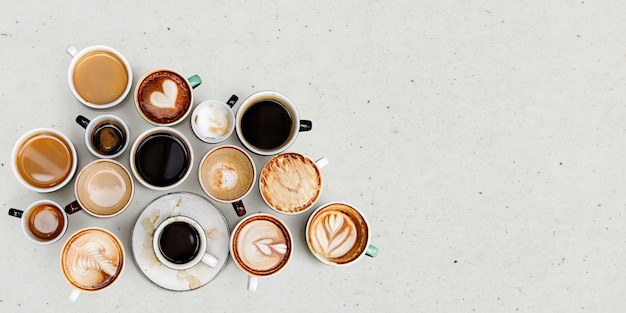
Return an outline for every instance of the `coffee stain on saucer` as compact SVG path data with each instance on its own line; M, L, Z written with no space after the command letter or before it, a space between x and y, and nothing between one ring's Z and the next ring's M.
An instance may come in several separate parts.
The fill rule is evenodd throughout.
M176 276L177 280L182 281L187 281L190 290L192 290L198 288L202 285L200 279L197 277L189 274L187 270L181 270L176 273Z
M182 198L179 198L177 202L175 204L173 209L176 208L180 208L181 205L183 200Z
M222 238L222 237L220 234L218 229L216 228L211 228L209 229L205 229L204 231L207 239L210 240L218 240Z
M152 240L153 242L153 234L156 227L156 223L161 216L159 212L153 212L150 216L144 217L140 222L141 226L144 228L145 234L142 246L142 250L143 258L148 262L151 267L157 267L160 263L153 251Z

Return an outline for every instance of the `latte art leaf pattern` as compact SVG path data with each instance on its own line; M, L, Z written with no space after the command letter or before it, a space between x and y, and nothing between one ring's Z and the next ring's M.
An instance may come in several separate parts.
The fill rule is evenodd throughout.
M112 262L103 251L106 251L106 247L96 242L91 242L77 251L76 269L78 274L85 275L89 275L93 271L99 271L111 276L115 275L117 271L117 265Z
M320 218L320 222L313 226L313 234L316 251L327 258L337 258L347 254L354 245L357 239L356 229L355 226L351 220L340 213L336 212L331 212Z
M254 243L261 253L262 253L267 256L271 256L272 254L272 250L276 251L276 252L281 254L285 254L287 250L287 248L286 244L282 243L273 243L273 239L269 238L265 238L267 239L262 239L255 242Z

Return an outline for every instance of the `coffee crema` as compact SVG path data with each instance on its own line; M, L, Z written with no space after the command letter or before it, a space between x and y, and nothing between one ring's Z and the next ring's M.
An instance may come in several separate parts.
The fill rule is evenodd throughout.
M70 284L81 290L88 291L96 291L104 288L110 285L119 277L124 265L124 251L121 243L113 234L98 228L89 228L78 231L64 245L61 256L61 265L64 276Z
M307 157L297 153L282 153L269 160L262 169L259 180L260 191L263 198L269 206L282 213L292 214L302 212L311 207L318 199L321 193L322 185L322 176L320 171L314 161Z
M112 121L103 121L94 127L91 137L93 148L99 153L103 155L113 155L119 152L123 149L126 142L126 134L123 127Z
M255 276L269 276L276 273L286 266L290 258L292 252L291 239L289 232L284 224L274 217L267 215L257 215L249 218L233 232L232 246L233 257L238 265L246 272Z
M361 256L367 247L368 241L368 227L366 222L360 213L349 205L338 203L333 203L316 212L310 219L307 226L307 243L312 252L317 256L327 260L329 262L337 264L345 264L351 262Z
M63 232L65 225L65 219L63 213L59 208L54 205L46 203L43 203L31 209L27 218L28 222L27 224L29 229L34 236L42 240L52 240L58 237Z
M210 152L201 162L199 172L200 183L205 192L222 201L234 201L244 196L250 189L254 183L254 166L252 162L245 153L235 148L224 146L216 149Z
M18 148L16 156L16 162L18 173L27 183L38 188L48 188L56 186L66 180L72 171L73 165L73 153L69 144L62 138L53 133L45 132L34 135L23 142Z
M73 71L73 83L77 93L86 101L98 105L108 104L113 102L123 95L128 85L129 76L125 64L119 57L112 53L107 51L93 51L84 55L77 61Z
M82 207L87 211L95 215L102 216L111 216L126 208L132 199L134 191L132 179L128 171L122 166L115 162L107 160L97 160L85 167L79 174L77 178L75 190L77 199Z
M253 146L262 150L270 150L278 148L287 142L292 133L294 123L290 112L283 104L273 99L262 99L247 107L241 118L241 131L244 138Z
M190 109L192 104L192 91L188 82L185 78L171 71L161 70L149 74L140 81L136 91L136 99L139 110L147 119L157 124L166 124L175 123L186 115Z

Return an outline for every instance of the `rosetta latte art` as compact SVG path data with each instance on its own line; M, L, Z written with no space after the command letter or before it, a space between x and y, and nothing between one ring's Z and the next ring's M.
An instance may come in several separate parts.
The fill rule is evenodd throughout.
M335 212L332 211L323 213L318 219L316 223L312 226L311 232L313 245L316 252L326 258L330 259L342 257L350 251L354 246L357 240L357 233L355 224L350 217L341 212Z

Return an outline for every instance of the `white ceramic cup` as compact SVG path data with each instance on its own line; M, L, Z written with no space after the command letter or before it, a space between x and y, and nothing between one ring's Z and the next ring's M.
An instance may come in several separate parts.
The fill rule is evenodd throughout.
M32 203L24 210L10 209L8 214L15 217L21 218L21 227L24 234L31 242L43 245L48 245L57 242L65 233L68 227L68 215L59 204L51 200L39 200ZM41 231L47 232L47 238L41 238L44 236L37 236L31 227L42 227ZM52 212L34 212L41 207L45 207L47 210L51 208L56 211ZM37 216L30 216L33 214L37 214ZM54 227L54 230L49 229Z
M130 143L130 130L126 123L118 116L111 114L104 114L98 116L91 120L81 115L77 116L76 122L85 129L85 144L89 151L95 156L99 158L114 158L118 157L126 150ZM121 138L117 138L115 139L121 141L115 143L117 152L106 154L102 153L94 141L94 133L99 127L111 127L112 131L119 131L117 134L121 135Z
M195 266L200 262L205 264L210 267L215 267L219 260L206 251L207 245L207 240L205 232L201 225L191 218L184 216L172 216L162 222L155 230L153 236L153 250L158 260L164 265L175 270L184 270ZM191 260L181 264L179 263L175 263L167 259L162 250L160 240L165 228L175 222L182 222L192 227L198 235L199 246L197 250L197 254Z
M235 126L235 117L232 109L238 98L234 95L225 103L219 100L207 100L197 105L192 114L191 123L192 130L198 139L211 144L219 143L227 139L233 133Z

